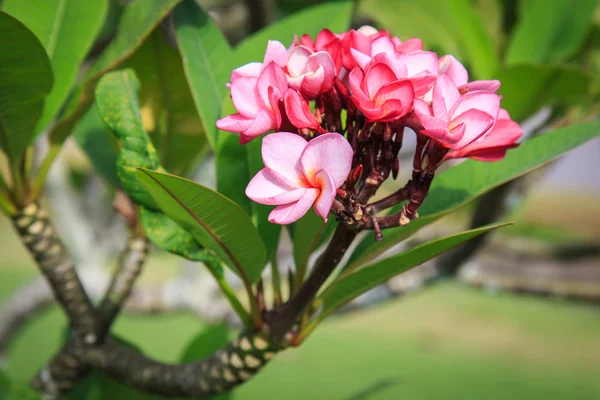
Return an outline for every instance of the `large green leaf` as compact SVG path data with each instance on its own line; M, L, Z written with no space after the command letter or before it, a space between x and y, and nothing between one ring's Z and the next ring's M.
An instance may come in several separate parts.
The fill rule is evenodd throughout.
M228 81L231 70L235 65L233 52L219 28L207 13L193 0L184 0L175 10L176 36L180 51L183 58L183 65L196 106L197 111L201 118L208 139L212 148L216 148L217 129L215 124L220 114L222 104L228 93L225 85Z
M554 0L550 2L546 0L528 0L522 8L522 13L506 52L506 63L511 65L526 62L542 63L559 62L566 60L577 52L583 43L599 0Z
M197 114L193 99L185 77L181 59L177 50L168 44L162 29L157 28L137 51L126 61L126 66L132 67L141 83L140 102L141 115L145 130L149 133L159 155L162 166L174 174L183 175L191 165L206 149L206 138L201 121Z
M140 84L133 71L129 70L110 72L103 76L98 85L95 92L95 103L99 114L106 125L120 141L121 149L117 157L117 172L124 191L135 203L156 210L156 205L136 177L136 167L144 167L154 169L159 168L160 164L156 151L142 125L142 120L138 97Z
M229 199L214 191L188 180L175 176L139 168L137 176L140 181L148 191L164 213L190 232L198 242L208 249L213 251L242 278L254 282L259 278L266 263L266 251L258 233L250 218L242 209Z
M277 40L281 42L287 47L292 43L295 33L299 38L302 34L307 34L314 38L321 30L327 28L334 32L340 33L347 30L350 26L354 6L352 1L337 1L335 2L326 2L320 5L307 8L275 23L270 25L242 41L235 49L237 65L241 65L254 61L262 62L267 44L269 40Z
M426 48L435 50L441 53L450 53L469 66L474 78L491 79L498 68L498 59L497 50L491 37L486 28L487 22L482 20L469 0L449 0L445 1L433 0L367 0L361 2L360 10L377 22L380 28L388 29L392 33L404 40L415 37L422 39Z
M0 11L0 146L7 155L10 161L14 163L19 160L34 134L34 128L41 115L44 103L44 98L50 93L53 83L53 77L49 59L42 45L35 35L23 24L13 17Z
M348 264L348 268L353 268L368 262L408 237L422 227L459 208L492 189L508 181L512 180L545 164L568 151L595 137L600 136L600 121L557 129L526 141L520 147L508 151L506 158L502 161L490 163L469 160L441 174L434 179L428 196L419 211L420 217L404 227L383 230L384 239L376 243L373 235L366 236L354 252ZM398 212L400 207L396 207L392 212Z
M499 65L499 59L497 49L486 27L486 21L483 21L479 14L469 0L448 0L444 2L448 10L447 20L459 22L455 24L455 29L466 56L464 61L469 63L472 78L487 79L492 79L497 72Z
M521 121L533 114L544 106L558 103L565 104L580 102L586 99L590 89L590 77L581 70L573 67L546 65L527 65L510 66L502 70L497 77L502 83L499 93L503 95L502 105L511 115L514 120Z
M41 395L33 389L27 385L15 383L10 381L8 377L6 377L0 369L0 399L5 400L37 400L41 399Z
M79 0L5 0L2 4L3 10L18 19L31 29L43 45L50 59L54 75L54 85L51 92L45 101L43 112L34 133L39 134L55 116L66 99L77 78L80 66L92 45L103 24L108 8L108 0L83 1Z
M143 228L146 235L150 240L160 248L167 251L193 261L201 261L212 260L212 258L198 243L193 236L160 211L153 211L143 207L142 208L140 215ZM223 272L222 268L217 268L211 271L218 277L223 277ZM213 264L207 262L207 266Z
M466 241L491 230L498 228L507 224L498 224L484 227L428 242L411 249L403 253L365 267L359 271L343 276L333 284L332 288L323 293L321 297L323 304L322 314L327 315L362 294L385 282L394 276L413 268Z
M122 14L116 36L88 72L82 84L77 87L66 107L61 119L50 131L50 141L55 148L61 145L68 136L79 118L84 114L93 102L94 89L102 75L111 70L116 68L127 58L134 53L155 28L181 0L136 0L127 6Z
M120 183L117 171L116 164L118 152L118 147L110 132L106 128L102 120L98 114L96 107L92 106L81 119L74 129L73 134L74 138L87 155L95 170L98 173L110 184L114 187L119 187Z

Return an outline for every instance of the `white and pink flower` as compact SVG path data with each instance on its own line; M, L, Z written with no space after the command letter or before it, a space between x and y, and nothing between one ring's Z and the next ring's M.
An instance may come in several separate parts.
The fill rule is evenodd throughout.
M258 172L246 187L246 195L257 203L278 206L269 214L269 221L278 224L289 224L299 220L312 206L319 216L326 220L335 198L337 189L345 182L350 170L353 154L351 146L343 136L337 133L325 133L308 142L297 134L285 132L278 132L264 137L262 145L262 155L265 168Z

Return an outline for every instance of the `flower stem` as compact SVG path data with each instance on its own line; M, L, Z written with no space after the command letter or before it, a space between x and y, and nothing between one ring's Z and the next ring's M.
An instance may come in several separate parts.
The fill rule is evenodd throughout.
M275 316L271 326L270 337L272 341L279 341L289 332L296 323L298 318L310 303L321 287L334 270L356 236L358 231L350 229L345 223L339 223L332 239L324 252L319 259L314 269L311 274L298 291L283 307Z

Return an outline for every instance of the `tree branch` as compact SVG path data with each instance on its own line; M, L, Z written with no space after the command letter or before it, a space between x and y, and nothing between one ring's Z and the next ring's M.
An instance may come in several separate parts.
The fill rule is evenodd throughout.
M315 267L309 277L300 288L298 292L284 305L282 309L274 312L274 318L271 326L270 339L276 342L282 339L284 335L290 331L298 318L310 303L320 288L334 270L359 231L350 229L345 223L339 222L332 238L324 252L320 257Z
M165 396L180 396L200 398L207 398L219 393L227 392L251 378L282 348L273 346L258 334L243 331L237 339L229 343L229 345L203 360L188 364L165 364L146 357L136 350L109 340L103 345L88 349L84 355L84 360L91 366L138 390Z

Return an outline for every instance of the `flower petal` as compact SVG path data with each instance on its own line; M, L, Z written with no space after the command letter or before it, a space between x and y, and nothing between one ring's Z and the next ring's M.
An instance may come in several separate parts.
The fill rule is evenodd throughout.
M304 175L314 188L316 187L315 178L316 173L321 170L325 170L331 177L336 188L340 187L346 179L350 170L353 156L353 152L352 148L346 139L341 135L337 133L329 133L321 135L310 141L300 156L300 161L304 171Z
M253 118L259 112L259 106L254 95L257 82L257 78L240 77L234 80L233 80L230 88L232 101L237 111L241 114L249 118Z
M452 133L455 127L465 124L465 131L461 140L451 146L450 148L457 149L461 148L475 141L489 130L494 123L494 117L482 111L474 109L470 109L451 121L449 129Z
M252 62L237 68L232 71L230 79L231 82L241 77L247 77L257 78L262 70L263 63L257 62Z
M288 59L288 52L284 45L281 42L273 40L269 40L265 54L263 65L267 66L270 62L274 62L277 65L282 68L286 66Z
M369 66L365 72L365 78L366 88L368 95L372 99L382 86L386 84L397 80L396 76L392 70L388 65L381 63L374 63Z
M253 123L254 119L249 119L238 113L230 115L216 121L216 126L220 129L225 131L230 132L240 133L248 129Z
M287 80L281 67L272 62L270 62L263 70L257 81L255 90L259 100L259 105L261 108L268 109L273 112L271 105L270 93L273 93L279 96L283 97L283 96L287 90L288 86Z
M319 191L316 189L306 189L304 194L298 201L277 206L269 215L269 222L279 224L289 224L295 222L305 215L316 199Z
M432 103L433 113L436 117L444 119L449 115L452 115L449 112L461 98L458 88L453 82L448 75L442 74L437 79L433 87L433 98Z
M240 143L244 144L257 137L271 130L276 129L276 122L273 115L265 110L261 110L254 119L252 123L242 134L244 134L240 138Z
M470 109L474 109L482 111L490 115L494 118L497 117L500 107L500 96L494 93L486 92L481 92L469 92L462 96L459 101L451 111L449 114L454 118L462 114Z
M263 168L252 179L246 188L245 193L250 199L260 204L271 205L287 204L299 200L304 194L307 189L294 187L282 181L267 168Z
M307 145L307 141L298 135L293 133L285 132L277 132L264 137L262 144L262 157L264 165L268 168L289 181L293 185L297 187L307 187L303 169L300 162L300 158L303 151Z
M465 86L468 92L478 91L482 91L497 92L501 85L500 81L496 80L480 80L467 83Z
M468 83L468 73L464 66L457 60L453 56L449 55L445 55L439 59L439 74L445 73L453 81L456 86L462 86Z
M286 114L289 120L296 128L301 129L307 128L312 129L320 129L320 125L310 109L308 102L302 98L296 90L288 89L284 98L284 105Z
M319 170L315 176L315 183L319 184L320 191L319 195L314 203L314 209L317 215L323 218L327 223L327 217L335 199L336 195L336 188L333 180L325 170Z
M309 57L312 53L312 51L306 47L302 46L296 46L292 51L290 55L287 63L287 67L289 75L294 76L298 76L303 74L307 72L307 64Z

